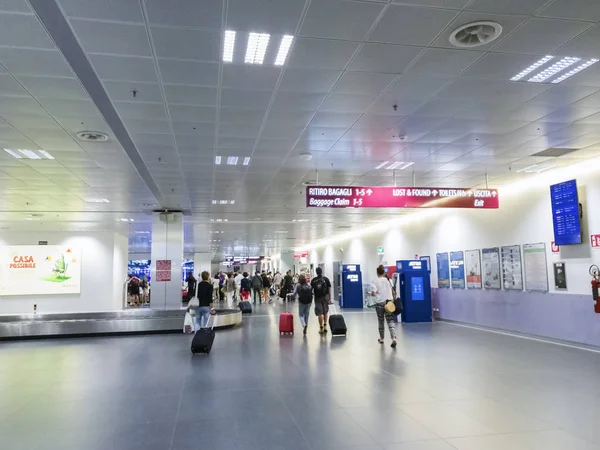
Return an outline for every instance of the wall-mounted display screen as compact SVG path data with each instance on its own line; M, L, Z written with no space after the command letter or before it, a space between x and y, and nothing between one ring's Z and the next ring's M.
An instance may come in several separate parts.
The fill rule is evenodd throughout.
M81 253L79 249L67 247L48 245L41 246L8 246L0 249L0 296L27 295L79 294L81 290Z
M582 241L578 194L576 180L571 180L550 186L552 212L554 232L554 240L556 245L566 245L581 244Z

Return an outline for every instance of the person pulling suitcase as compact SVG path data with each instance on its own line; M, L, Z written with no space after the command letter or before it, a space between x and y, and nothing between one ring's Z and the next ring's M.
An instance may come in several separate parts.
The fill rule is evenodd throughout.
M323 272L321 267L317 267L316 270L317 277L311 280L311 287L313 288L315 304L315 314L318 318L320 329L319 334L327 334L327 328L329 308L329 300L331 297L330 293L331 289L331 282L327 277L323 276Z

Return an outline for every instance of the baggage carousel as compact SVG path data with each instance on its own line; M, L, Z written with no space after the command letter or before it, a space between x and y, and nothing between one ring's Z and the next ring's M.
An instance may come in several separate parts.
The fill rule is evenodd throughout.
M139 309L108 312L57 314L46 314L0 315L0 340L38 339L43 338L119 335L166 333L182 333L185 314L185 310L163 310ZM222 329L234 327L242 323L242 312L235 309L217 309L217 325L214 329Z

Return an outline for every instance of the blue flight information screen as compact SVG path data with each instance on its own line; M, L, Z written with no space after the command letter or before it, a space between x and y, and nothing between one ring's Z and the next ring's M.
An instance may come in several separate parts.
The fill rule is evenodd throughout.
M581 244L582 240L581 235L581 225L580 221L578 196L576 180L572 180L550 186L554 234L554 240L556 245L566 245Z

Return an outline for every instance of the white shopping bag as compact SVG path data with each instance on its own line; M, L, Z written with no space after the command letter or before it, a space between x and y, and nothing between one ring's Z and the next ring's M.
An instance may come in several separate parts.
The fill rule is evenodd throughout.
M194 320L190 312L186 312L184 321L183 332L186 334L191 334L195 332Z

